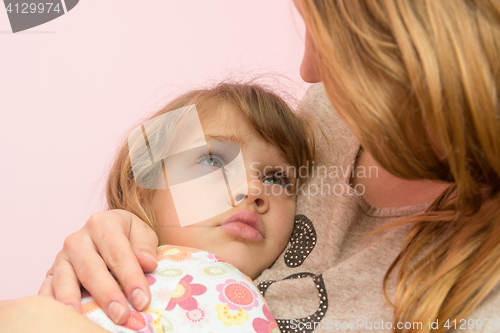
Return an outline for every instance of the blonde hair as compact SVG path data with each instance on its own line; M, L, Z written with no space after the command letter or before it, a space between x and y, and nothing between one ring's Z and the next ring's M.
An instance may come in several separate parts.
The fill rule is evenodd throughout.
M384 280L384 291L390 275L399 264L398 283L394 301L394 322L423 322L464 318L476 308L500 280L500 127L500 0L301 0L307 28L315 46L319 74L333 105L358 137L362 145L390 173L406 179L428 179L453 183L424 213L390 224L381 230L407 223L415 223L400 254L388 271ZM422 332L432 331L425 324ZM437 331L447 330L442 326Z
M210 88L191 91L175 99L159 111L147 118L145 122L173 110L193 104L197 104L197 110L200 118L215 117L221 117L221 115L213 112L215 108L223 103L230 103L236 107L248 121L250 125L266 142L275 146L282 151L285 159L293 166L297 168L305 165L309 166L308 160L314 159L314 144L309 126L295 115L285 101L269 89L255 83L226 83L222 82ZM132 212L144 221L160 236L152 204L154 190L144 189L137 185L132 170L127 140L125 140L118 152L107 179L106 190L108 209L122 209ZM162 133L148 133L149 140L153 137L162 138ZM163 240L159 239L161 245Z

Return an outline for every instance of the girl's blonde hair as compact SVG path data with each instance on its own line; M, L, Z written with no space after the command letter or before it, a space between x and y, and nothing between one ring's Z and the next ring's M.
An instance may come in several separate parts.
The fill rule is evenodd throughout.
M170 111L189 105L196 104L199 117L203 119L210 117L225 117L219 112L215 112L216 108L224 103L230 103L243 115L250 125L266 142L275 146L282 151L285 158L291 165L297 167L313 165L307 162L314 159L314 144L309 126L295 115L284 100L261 85L250 83L219 83L214 88L195 90L187 93L175 99L159 111L147 118L144 122L150 120ZM136 183L131 165L127 140L125 140L118 152L107 179L106 190L108 209L122 209L132 212L144 221L160 236L152 204L154 190L140 188ZM158 137L162 134L150 133L151 137Z
M437 199L425 213L393 223L385 228L410 222L414 225L399 256L387 272L384 282L384 291L390 273L399 265L398 284L394 301L394 322L423 322L464 318L475 309L500 280L500 106L499 102L500 72L500 0L301 0L306 25L317 51L316 58L319 74L333 105L358 137L363 147L389 172L401 178L438 180L452 183L451 187ZM432 331L424 324L423 332ZM438 331L447 330L442 325Z

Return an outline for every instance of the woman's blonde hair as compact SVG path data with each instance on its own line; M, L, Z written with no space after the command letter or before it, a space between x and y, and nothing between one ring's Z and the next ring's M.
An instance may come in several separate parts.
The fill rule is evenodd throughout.
M500 0L301 0L306 25L316 49L317 68L332 104L358 137L363 147L390 173L406 179L429 179L453 183L431 206L425 213L391 224L385 228L410 222L414 225L399 256L387 272L384 282L384 290L390 274L399 264L398 283L394 301L394 322L413 322L444 321L464 318L476 308L500 280L500 107L499 100L500 78ZM423 332L432 331L424 324ZM438 331L447 330L442 325Z
M310 130L310 126L296 116L285 101L269 89L254 83L232 83L222 82L210 88L191 91L175 99L159 111L147 118L143 123L171 111L190 105L195 104L200 119L206 119L210 117L224 117L224 115L214 111L224 103L230 103L243 115L250 125L266 142L275 146L282 151L285 159L294 167L309 166L314 157L314 144ZM154 190L144 189L138 186L135 181L129 154L129 143L125 139L113 163L107 180L106 189L107 204L109 209L122 209L132 212L144 221L160 236L152 204ZM162 134L148 133L149 137L161 137ZM161 245L163 240L159 239Z

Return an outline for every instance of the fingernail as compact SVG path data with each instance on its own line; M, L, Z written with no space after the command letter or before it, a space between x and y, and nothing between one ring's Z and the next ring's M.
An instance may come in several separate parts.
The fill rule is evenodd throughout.
M136 309L140 311L141 310L145 307L148 301L147 297L144 292L140 288L136 288L136 289L132 291L130 298L132 303Z
M71 309L76 311L75 307L72 305L68 304L67 307Z
M151 254L148 252L144 251L140 251L142 254L150 259L154 262L157 263L156 257Z
M108 305L108 313L112 320L117 324L119 324L119 322L124 312L124 308L123 307L119 302L115 301L114 301Z

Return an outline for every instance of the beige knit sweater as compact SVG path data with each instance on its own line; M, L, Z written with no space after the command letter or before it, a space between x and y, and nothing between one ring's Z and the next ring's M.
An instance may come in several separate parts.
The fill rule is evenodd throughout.
M316 84L309 89L302 103L302 110L307 110L317 122L316 140L318 155L311 176L299 191L295 228L290 243L271 268L267 270L255 281L268 303L271 311L274 315L282 332L325 332L329 331L372 332L391 332L393 309L383 295L382 282L386 271L399 253L410 226L393 228L369 240L359 233L371 231L398 218L423 212L429 203L409 207L383 208L373 207L348 185L352 169L360 144L334 110L328 100L322 84ZM500 287L496 289L469 318L482 320L482 328L477 330L478 320L468 332L494 331L484 329L487 319L495 319L500 327ZM387 290L392 298L396 286L395 279L390 279ZM371 170L371 176L376 178L376 170ZM367 169L364 176L370 176ZM457 320L457 328L462 324ZM430 325L427 321L421 325Z

